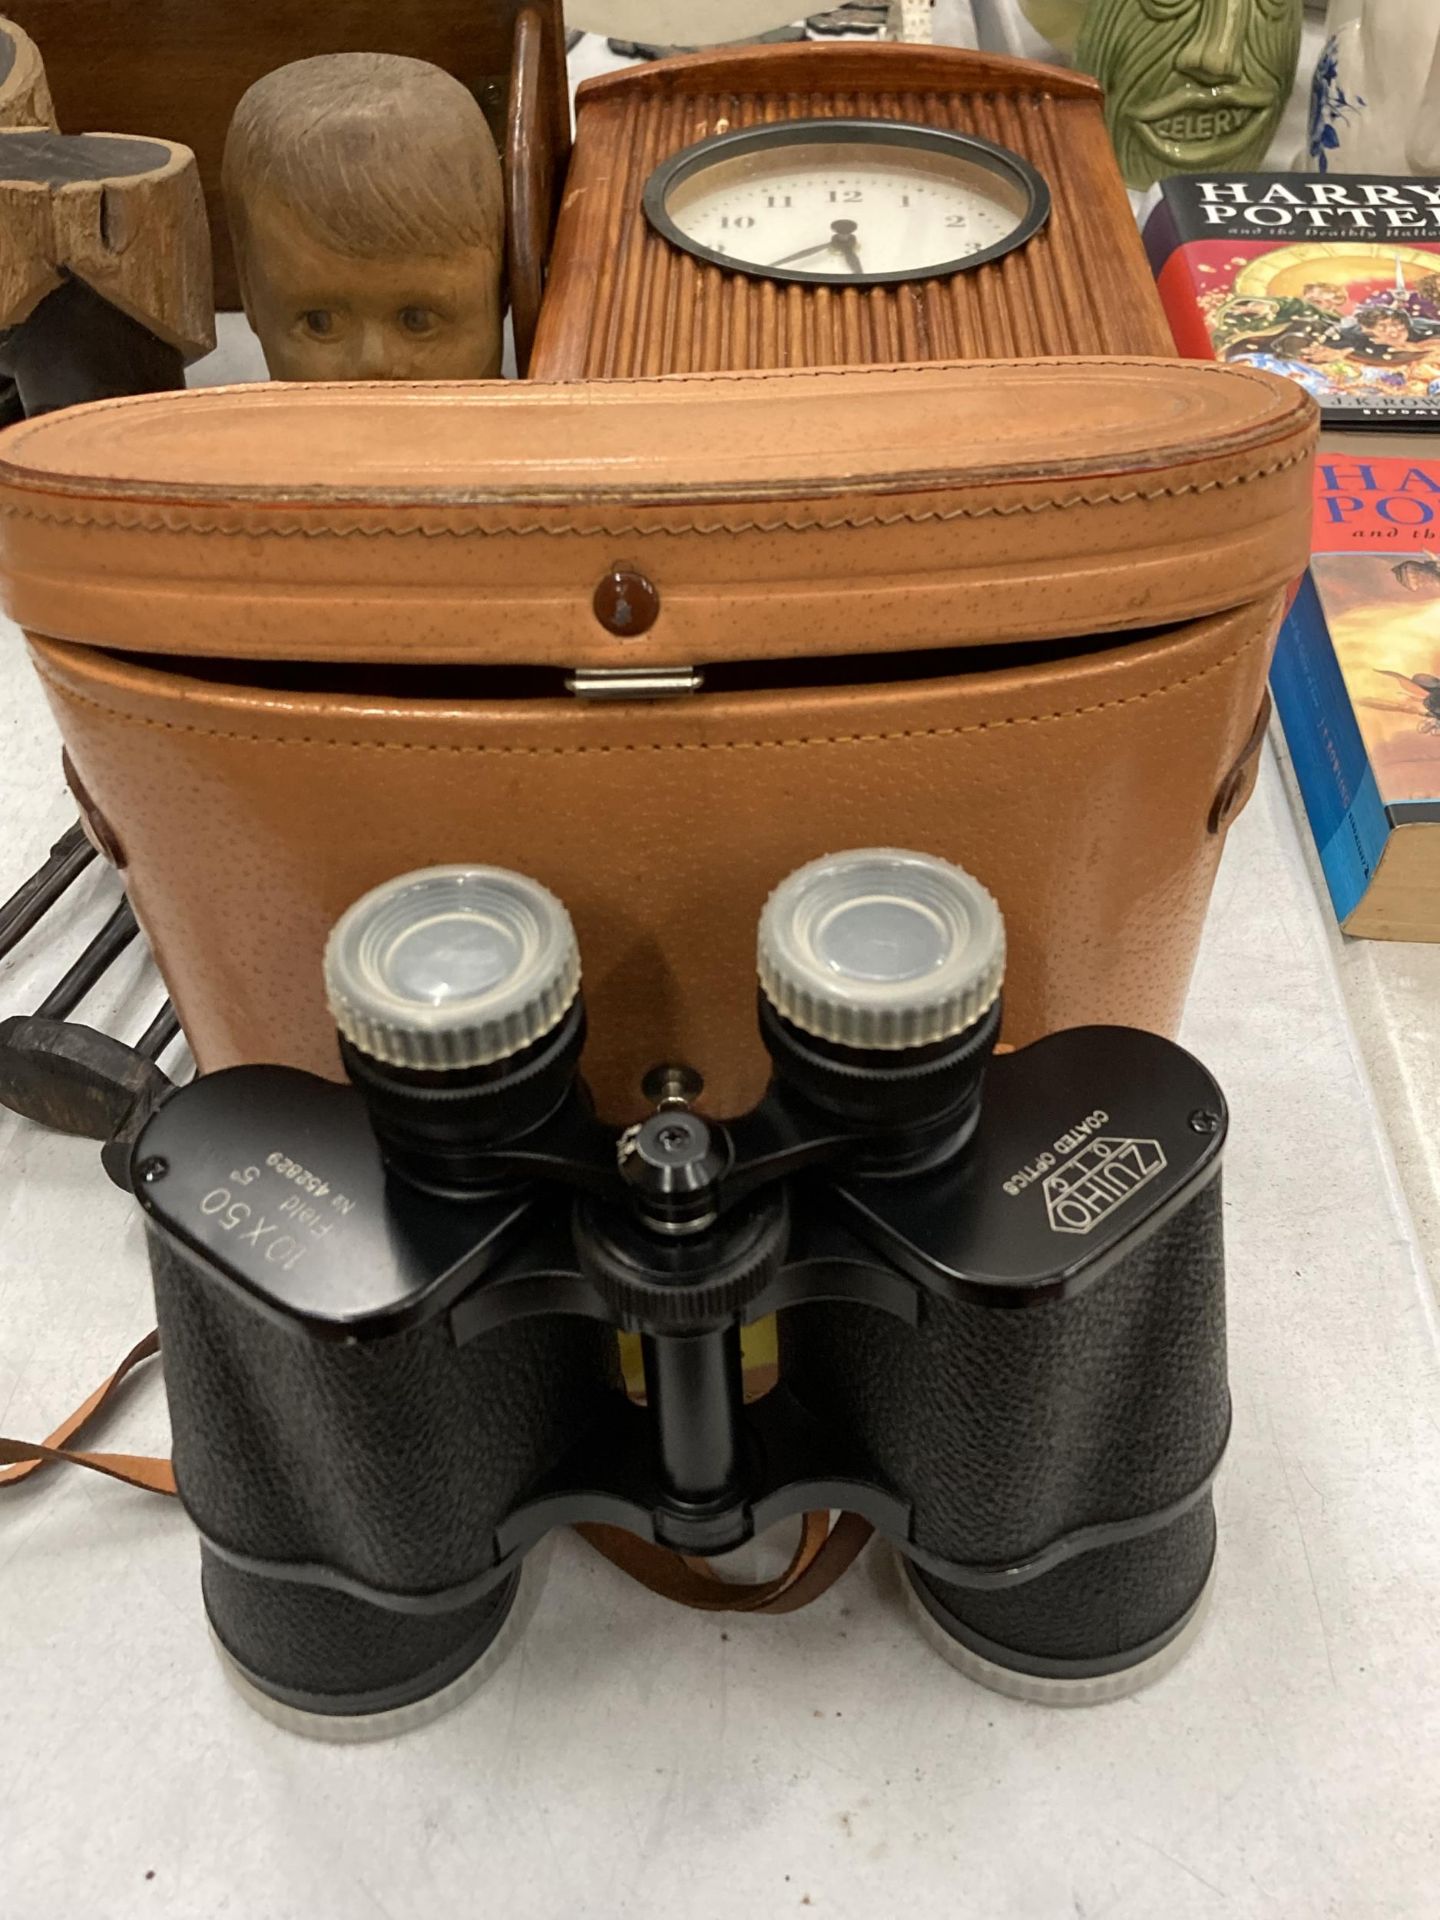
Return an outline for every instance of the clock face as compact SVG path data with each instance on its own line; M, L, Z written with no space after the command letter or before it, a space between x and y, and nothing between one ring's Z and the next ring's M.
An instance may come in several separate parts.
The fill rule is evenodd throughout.
M970 136L886 121L820 120L761 126L703 141L664 162L647 184L643 205L651 224L673 244L720 266L766 278L831 285L888 283L955 273L997 257L1030 239L1048 217L1050 196L1042 178L1019 155Z

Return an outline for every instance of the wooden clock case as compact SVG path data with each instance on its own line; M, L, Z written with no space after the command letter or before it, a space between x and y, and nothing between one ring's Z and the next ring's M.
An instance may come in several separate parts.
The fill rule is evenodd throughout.
M686 372L1102 353L1169 355L1174 349L1105 128L1099 87L1085 75L942 46L800 44L744 48L674 58L589 81L578 92L575 142L553 246L549 280L530 373L540 379L609 378ZM1040 171L1054 195L1051 219L1037 236L997 261L953 276L864 289L780 284L711 266L673 246L650 227L641 205L645 182L664 159L707 136L771 122L842 116L894 120L977 135L1015 151Z

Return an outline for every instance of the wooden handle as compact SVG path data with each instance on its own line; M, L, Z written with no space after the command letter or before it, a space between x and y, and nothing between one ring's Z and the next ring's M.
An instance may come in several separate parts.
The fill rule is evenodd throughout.
M517 22L509 100L506 145L507 267L517 369L522 376L528 369L538 319L552 234L555 193L555 154L545 109L542 61L543 24L538 14L527 8Z

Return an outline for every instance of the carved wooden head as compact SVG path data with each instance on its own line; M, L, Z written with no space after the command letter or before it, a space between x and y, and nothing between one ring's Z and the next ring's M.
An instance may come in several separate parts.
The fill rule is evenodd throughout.
M234 113L224 156L223 183L245 310L263 345L272 378L306 380L484 378L500 373L504 220L502 177L494 142L480 106L461 83L428 62L397 56L353 53L314 57L280 68L250 87Z

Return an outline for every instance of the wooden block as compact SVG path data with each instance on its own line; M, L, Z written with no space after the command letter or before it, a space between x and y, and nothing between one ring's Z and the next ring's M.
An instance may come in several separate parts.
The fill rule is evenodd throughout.
M54 112L41 57L31 38L12 22L0 17L0 127L56 127ZM26 416L14 379L0 377L0 428L17 423Z
M41 127L54 129L57 125L42 58L33 40L14 22L0 16L0 127Z
M168 142L105 134L63 135L45 130L0 130L0 328L13 328L25 322L43 299L73 277L189 360L211 350L214 339L208 236L198 175L190 150Z

